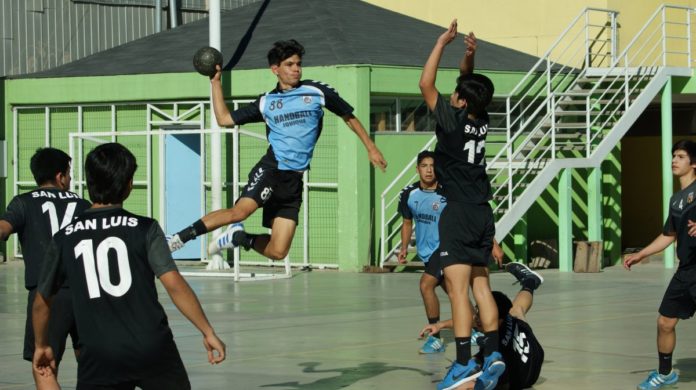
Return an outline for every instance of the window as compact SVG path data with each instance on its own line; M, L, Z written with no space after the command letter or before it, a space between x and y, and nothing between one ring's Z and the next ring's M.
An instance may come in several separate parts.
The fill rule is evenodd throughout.
M421 97L399 97L377 96L371 98L370 117L370 132L434 132L436 123L432 114ZM505 98L494 98L487 108L490 118L490 124L489 131L493 133L505 133L506 123L505 111L506 107Z
M370 116L370 130L373 132L388 131L399 132L426 132L435 130L435 123L432 115L421 97L373 97L371 101Z

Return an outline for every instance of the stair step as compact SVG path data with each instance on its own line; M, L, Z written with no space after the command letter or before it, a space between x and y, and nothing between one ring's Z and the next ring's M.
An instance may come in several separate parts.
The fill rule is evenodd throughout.
M597 83L600 79L602 77L596 76L598 77L585 77L579 78L574 81L577 83ZM602 79L602 83L607 83L615 81L618 79L623 79L623 76L607 76L603 81Z
M582 99L582 100L569 99L567 100L561 100L556 102L556 104L561 105L581 105L585 106L587 104L586 100ZM595 104L606 105L612 103L617 104L623 104L622 102L611 99L602 99L600 100L591 100L590 102L591 104Z
M583 110L558 110L553 113L556 117L579 116L585 117L587 111ZM618 110L615 112L604 112L600 114L600 116L613 115L623 115L624 111L622 110ZM592 117L596 117L598 114L594 112L590 112Z
M419 261L410 261L404 264L400 264L397 260L388 260L383 263L384 268L393 268L401 266L407 267L420 268L425 268L425 266L423 262L418 260Z

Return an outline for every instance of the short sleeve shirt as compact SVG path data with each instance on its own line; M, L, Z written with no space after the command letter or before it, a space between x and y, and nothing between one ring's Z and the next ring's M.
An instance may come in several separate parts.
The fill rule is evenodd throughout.
M90 207L90 203L72 192L50 187L43 187L14 197L9 203L5 212L0 218L12 226L13 232L17 233L20 244L25 265L25 287L30 290L36 287L39 274L46 250L54 234L69 223L77 216Z
M401 216L405 219L409 219L415 221L415 228L416 244L418 255L423 261L427 263L433 252L438 248L440 243L438 230L439 218L447 203L445 198L434 190L421 189L419 181L406 187L401 191L400 196L398 210Z
M85 383L104 385L144 378L157 370L163 360L158 352L175 347L165 312L159 301L154 278L177 269L167 245L163 231L155 220L133 214L118 207L88 210L56 234L47 254L40 277L38 291L45 296L51 296L64 279L68 281L81 345L78 369L78 380Z
M466 110L453 108L443 95L439 95L433 112L436 122L436 134L438 142L435 149L436 169L436 175L442 188L443 195L451 202L460 202L478 204L487 203L491 198L491 191L490 182L486 173L485 146L489 123L489 119L486 111L475 120L470 119Z
M696 188L696 180L684 189L677 192L670 197L669 208L669 213L663 228L664 235L676 236L677 244L677 255L679 259L679 269L693 266L696 262L696 238L689 236L688 231L688 220L696 221Z
M251 104L241 109L233 111L231 115L235 123L241 125L252 122L265 122L268 140L270 144L267 155L270 160L277 164L278 169L302 171L308 169L318 139L321 133L323 125L323 107L341 117L351 114L353 109L332 87L327 84L316 81L302 80L297 87L287 90L281 90L277 88L261 96Z

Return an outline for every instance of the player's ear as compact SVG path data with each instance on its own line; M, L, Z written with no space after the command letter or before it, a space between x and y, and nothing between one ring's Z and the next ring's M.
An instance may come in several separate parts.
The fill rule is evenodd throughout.
M273 74L277 76L278 74L279 66L275 64L273 65L271 65L270 68Z
M68 176L67 173L59 172L57 172L54 178L54 185L59 188L63 190L64 190L68 189L69 185L69 181L67 179Z

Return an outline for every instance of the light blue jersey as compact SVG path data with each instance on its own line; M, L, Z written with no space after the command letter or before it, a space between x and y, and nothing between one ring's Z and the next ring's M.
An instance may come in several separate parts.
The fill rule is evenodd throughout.
M399 212L404 219L412 219L415 223L415 231L417 252L419 256L426 264L433 253L440 245L438 228L440 216L446 205L446 199L434 190L425 190L420 188L420 183L417 182L403 189L400 195Z
M232 113L232 117L235 123L241 125L246 123L264 121L267 128L267 137L270 145L266 158L276 163L278 169L300 171L308 169L323 123L323 107L342 117L353 113L353 108L339 96L337 92L329 86L320 82L303 80L294 88L287 90L276 89L261 96L250 105Z

